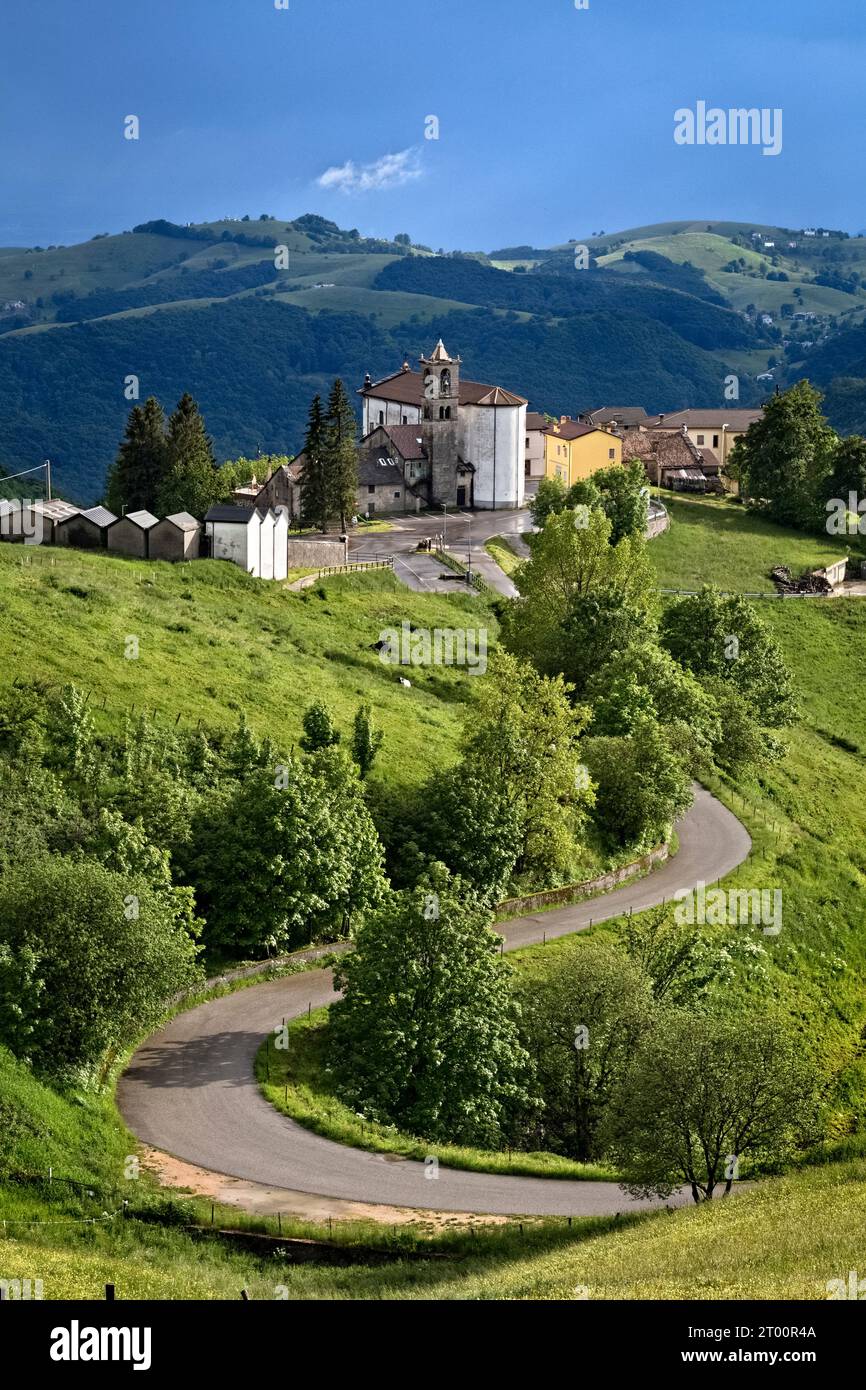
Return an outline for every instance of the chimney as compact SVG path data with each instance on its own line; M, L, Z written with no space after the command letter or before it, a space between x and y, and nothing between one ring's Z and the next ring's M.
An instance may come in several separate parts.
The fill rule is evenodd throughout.
M664 413L660 413L658 419L658 423L661 424L665 419L665 415Z
M404 359L401 370L405 373L411 370L410 366L409 361Z
M560 424L563 425L569 422L569 417L566 415L560 415Z
M367 372L364 379L364 388L367 389L373 385L372 380L371 373Z

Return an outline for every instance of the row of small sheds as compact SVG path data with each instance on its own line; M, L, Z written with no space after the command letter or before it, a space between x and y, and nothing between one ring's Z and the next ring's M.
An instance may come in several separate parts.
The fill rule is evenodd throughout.
M16 532L4 530L4 539L23 539L33 543L49 544L86 549L103 549L143 559L181 560L199 558L202 524L188 512L179 512L161 520L146 510L131 511L119 518L103 506L80 509L60 500L30 502Z

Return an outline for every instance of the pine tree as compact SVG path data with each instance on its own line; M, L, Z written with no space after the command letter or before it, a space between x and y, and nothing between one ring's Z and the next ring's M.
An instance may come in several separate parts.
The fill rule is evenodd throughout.
M168 451L164 411L155 397L149 397L143 406L136 405L129 414L124 438L120 446L116 460L110 471L106 491L106 505L118 515L142 509L153 511L156 507L158 494L168 467Z
M341 735L334 725L330 710L321 702L314 702L306 711L303 717L304 734L301 740L301 746L305 751L312 753L336 745L340 740Z
M363 780L372 768L383 739L383 731L374 725L371 710L369 704L361 704L356 713L354 721L352 748L352 757L359 769L360 776Z
M167 470L157 495L157 510L162 516L184 511L201 518L216 499L218 488L218 479L213 447L197 404L189 393L184 393L168 423L167 446L168 457Z
M323 410L321 398L318 394L312 402L304 448L304 464L302 472L301 520L303 526L320 529L324 533L327 529L330 512L325 460L326 434L326 421Z
M325 439L325 472L330 514L340 517L341 532L346 531L349 518L355 514L358 477L357 421L342 380L338 378L334 383L329 397Z

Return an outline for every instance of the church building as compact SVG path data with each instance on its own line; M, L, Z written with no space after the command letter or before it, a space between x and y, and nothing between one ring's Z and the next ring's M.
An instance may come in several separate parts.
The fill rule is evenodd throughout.
M374 500L375 510L409 510L418 505L468 507L483 509L515 509L523 506L524 494L527 401L501 387L461 379L461 357L451 358L441 339L430 356L420 358L420 371L413 371L405 361L400 371L375 383L369 375L359 393L363 406L363 436L360 447L361 483L359 502L363 506L365 492L388 497L389 507ZM398 473L403 483L394 486ZM388 475L383 487L375 486Z

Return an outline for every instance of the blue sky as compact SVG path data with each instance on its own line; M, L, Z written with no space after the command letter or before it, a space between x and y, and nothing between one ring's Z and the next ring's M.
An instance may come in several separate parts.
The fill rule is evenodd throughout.
M794 0L762 5L753 0L591 0L587 11L568 0L290 0L287 11L266 0L5 0L0 98L0 245L70 243L160 216L179 222L266 212L288 218L312 210L372 236L405 232L435 248L490 249L523 242L541 245L668 219L693 218L839 227L855 232L866 226L866 110L860 94L866 57L866 8L852 0ZM782 108L783 152L768 158L756 147L679 146L673 141L674 111L703 101L718 107ZM123 139L124 116L140 117L140 140ZM439 118L439 140L425 140L425 117Z

